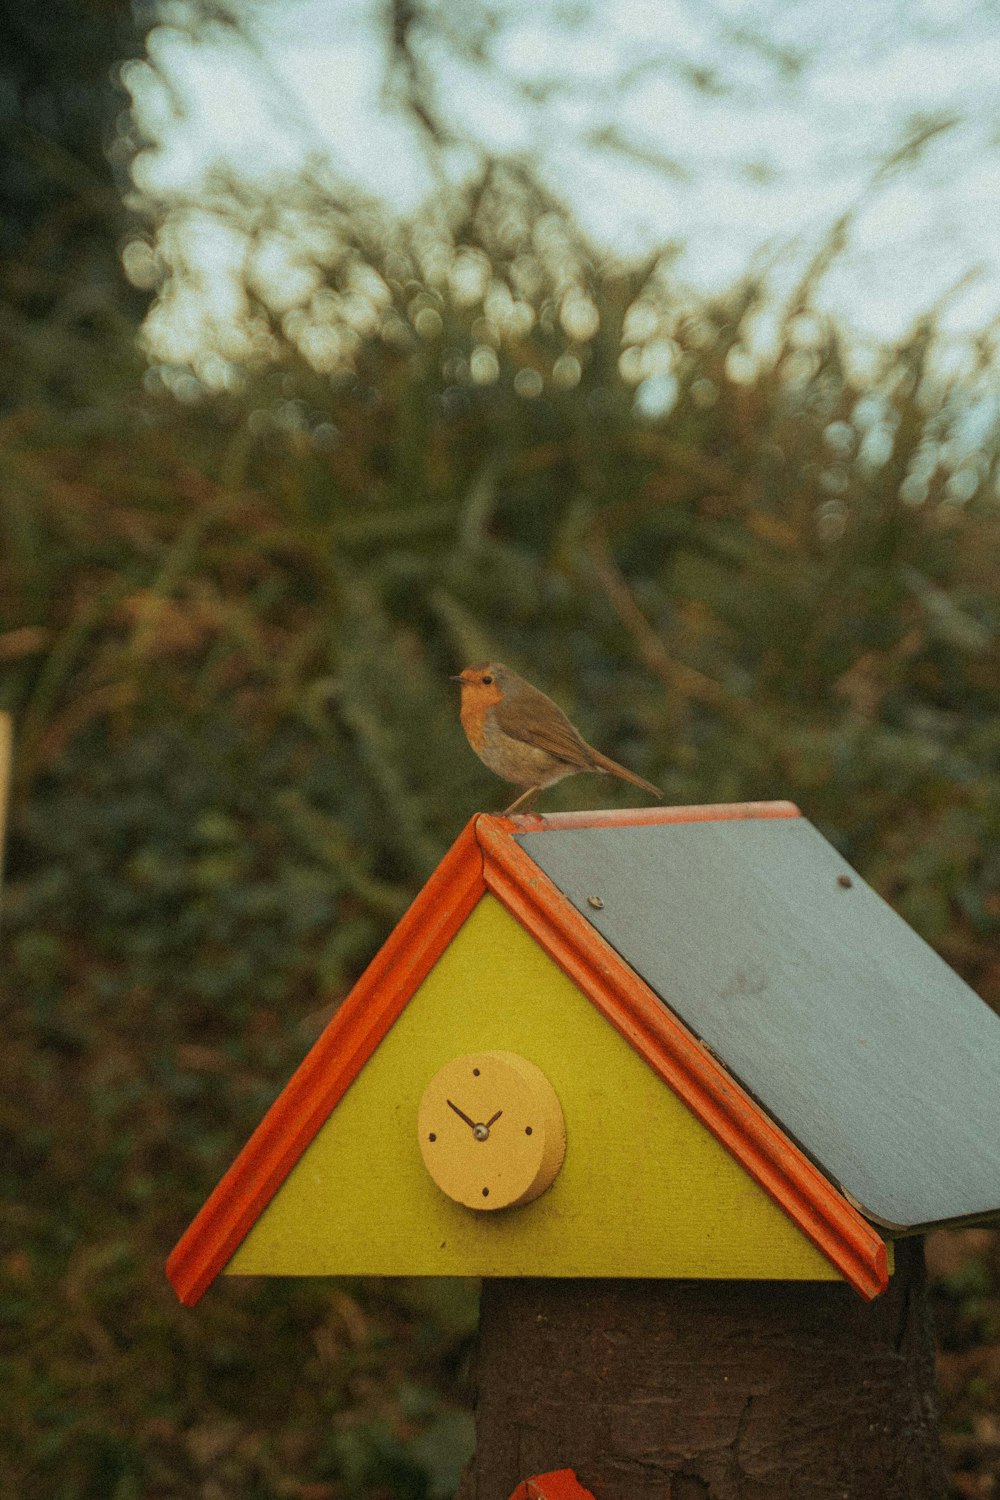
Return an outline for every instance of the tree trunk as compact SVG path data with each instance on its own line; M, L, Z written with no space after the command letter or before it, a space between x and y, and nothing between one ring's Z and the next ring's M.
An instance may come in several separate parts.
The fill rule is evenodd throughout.
M932 1347L926 1308L922 1240L897 1244L896 1272L885 1295L866 1305L843 1283L502 1279L483 1282L478 1363L477 1448L459 1492L461 1500L506 1500L521 1479L568 1466L599 1500L941 1500L946 1486L938 1445Z

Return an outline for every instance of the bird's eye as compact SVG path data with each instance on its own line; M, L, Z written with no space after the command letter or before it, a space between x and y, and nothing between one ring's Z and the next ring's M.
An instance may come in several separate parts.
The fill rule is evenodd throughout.
M491 685L494 680L493 676L490 674L485 674L482 678L483 685Z

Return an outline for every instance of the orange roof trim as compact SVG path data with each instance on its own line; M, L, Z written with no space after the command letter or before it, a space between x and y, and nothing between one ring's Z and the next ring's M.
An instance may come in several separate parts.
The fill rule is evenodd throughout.
M871 1299L888 1286L886 1246L874 1229L669 1010L515 842L514 834L564 829L800 816L791 802L771 802L509 817L481 814L472 819L348 996L173 1251L167 1263L168 1276L182 1302L193 1306L220 1272L485 891L495 895L649 1065L663 1079L862 1296Z

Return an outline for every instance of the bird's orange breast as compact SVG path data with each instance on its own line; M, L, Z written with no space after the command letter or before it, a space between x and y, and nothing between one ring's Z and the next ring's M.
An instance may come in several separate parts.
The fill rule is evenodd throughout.
M463 685L461 698L460 719L470 744L475 751L481 751L485 743L485 722L487 713L502 700L502 693L495 684L488 685L478 684Z

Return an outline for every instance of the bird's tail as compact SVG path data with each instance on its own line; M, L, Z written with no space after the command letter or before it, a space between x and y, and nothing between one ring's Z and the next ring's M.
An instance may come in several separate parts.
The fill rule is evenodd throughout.
M607 774L616 776L638 787L659 799L664 795L662 790L591 747L590 752L595 768Z

